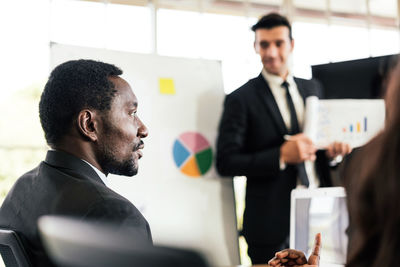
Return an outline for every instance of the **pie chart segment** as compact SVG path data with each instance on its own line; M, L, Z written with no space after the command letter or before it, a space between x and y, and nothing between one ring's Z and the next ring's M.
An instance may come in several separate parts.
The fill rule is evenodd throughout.
M200 170L200 173L203 175L208 171L211 166L212 162L212 152L211 148L208 148L200 152L195 155L198 166Z
M184 174L189 175L187 176L197 177L201 175L199 171L195 157L192 154L190 157L182 167L181 170Z
M173 151L174 160L178 167L182 167L181 166L187 159L190 155L191 154L183 145L179 140L176 140L174 144Z
M206 138L205 138L200 134L193 132L186 132L182 134L181 134L179 138L192 153L196 153L205 149L209 147L210 145Z
M193 177L198 177L204 175L210 169L212 165L213 157L212 149L208 141L204 136L199 133L193 132L185 132L178 137L175 141L173 147L173 157L176 165L182 173L188 176Z

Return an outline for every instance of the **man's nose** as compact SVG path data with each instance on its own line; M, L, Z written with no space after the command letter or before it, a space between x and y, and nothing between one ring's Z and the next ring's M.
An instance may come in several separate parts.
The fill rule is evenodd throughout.
M137 136L143 138L147 137L148 135L148 129L143 122L139 119L139 126Z
M266 55L270 57L276 57L278 53L278 50L276 46L274 45L270 45L266 50Z

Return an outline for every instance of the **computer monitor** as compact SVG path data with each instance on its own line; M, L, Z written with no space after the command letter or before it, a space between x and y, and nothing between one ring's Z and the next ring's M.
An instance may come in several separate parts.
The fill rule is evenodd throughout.
M346 233L349 223L345 191L343 187L332 187L330 188L306 189L296 189L292 191L291 198L291 212L290 235L290 247L304 252L308 256L313 248L315 235L320 232L322 236L322 246L320 262L320 267L339 267L344 266L346 261L348 237Z
M385 55L387 56L374 57L317 65L312 66L312 77L318 80L322 83L324 90L323 98L328 99L340 99L344 98L359 99L373 99L382 98L385 92L385 87L388 79L388 75L398 61L398 55Z

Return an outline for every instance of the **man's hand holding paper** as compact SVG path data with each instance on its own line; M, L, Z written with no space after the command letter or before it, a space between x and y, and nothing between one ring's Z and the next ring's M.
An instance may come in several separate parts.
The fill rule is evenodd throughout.
M317 149L313 144L312 140L302 133L300 133L292 136L285 136L286 141L282 145L280 149L281 155L281 160L285 163L291 164L295 164L303 162L307 160L315 161L316 157L315 153Z
M339 156L343 156L342 157L352 152L352 148L349 144L341 142L333 142L325 148L326 150L326 156L331 159L333 159Z
M317 148L313 143L312 140L302 133L291 136L285 136L286 141L282 145L280 149L281 157L281 161L287 164L295 164L300 163L306 161L315 161ZM332 160L338 156L344 156L350 153L353 150L349 144L342 142L333 142L323 149L327 150L326 151L326 156Z

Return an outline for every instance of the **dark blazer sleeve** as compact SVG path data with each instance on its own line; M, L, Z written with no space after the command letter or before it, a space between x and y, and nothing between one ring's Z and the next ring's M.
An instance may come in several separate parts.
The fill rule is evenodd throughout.
M272 176L276 177L279 173L279 169L280 141L276 142L271 142L266 146L256 147L257 142L259 142L256 132L261 132L255 128L263 127L261 123L258 123L258 118L259 109L266 108L262 106L257 106L257 96L250 91L245 93L239 89L237 91L225 97L224 108L219 127L219 135L217 139L217 147L216 166L219 173L223 176L261 176L265 177ZM268 136L268 129L264 129L265 133Z

